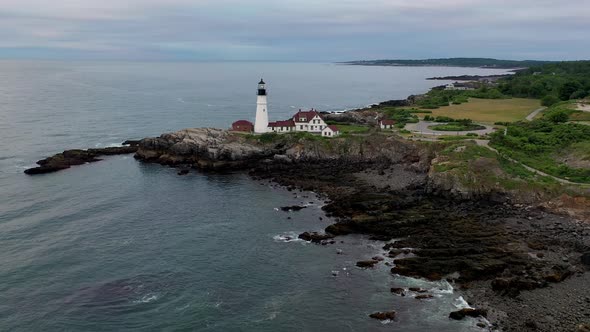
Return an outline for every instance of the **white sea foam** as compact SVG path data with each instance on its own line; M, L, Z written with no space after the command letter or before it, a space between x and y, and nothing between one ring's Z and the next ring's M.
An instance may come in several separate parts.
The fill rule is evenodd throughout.
M453 305L458 309L471 308L466 300L461 296L460 296L453 301Z
M285 243L292 242L306 242L303 240L298 238L298 234L295 232L285 232L285 233L273 236L273 240L277 242L287 242Z
M152 302L158 299L158 295L156 294L147 294L140 298L140 299L133 301L133 303L138 304L143 303L147 303Z
M430 289L431 292L435 294L452 294L454 293L454 289L452 285L447 281L446 280L442 280L439 285L436 286Z

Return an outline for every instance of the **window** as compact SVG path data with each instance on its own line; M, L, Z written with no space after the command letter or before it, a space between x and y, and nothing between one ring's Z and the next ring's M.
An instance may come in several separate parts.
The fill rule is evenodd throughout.
M300 129L303 130L303 125L300 125Z

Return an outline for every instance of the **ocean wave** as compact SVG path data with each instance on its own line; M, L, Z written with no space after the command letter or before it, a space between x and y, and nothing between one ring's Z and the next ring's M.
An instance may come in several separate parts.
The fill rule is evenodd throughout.
M140 299L136 300L133 301L134 304L149 303L157 300L160 297L156 294L149 294L142 296Z
M453 301L453 305L458 309L471 308L466 300L461 296L460 296Z
M285 233L273 236L273 240L277 242L286 242L284 243L293 242L306 242L303 240L298 238L298 234L295 232L285 232Z

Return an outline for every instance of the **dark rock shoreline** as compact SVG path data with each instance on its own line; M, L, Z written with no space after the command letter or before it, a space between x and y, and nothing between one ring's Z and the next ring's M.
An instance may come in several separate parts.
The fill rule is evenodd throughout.
M185 130L144 139L137 143L135 158L143 162L152 162L186 169L190 167L205 170L247 170L254 178L272 180L287 187L316 191L328 197L329 203L323 208L328 215L337 218L338 222L326 228L325 234L304 233L299 237L325 246L334 242L333 237L354 233L366 234L384 241L384 261L376 259L360 263L364 268L379 264L392 265L391 273L434 280L447 279L462 292L469 303L485 311L492 324L489 330L520 331L572 331L578 324L587 323L590 317L590 291L580 288L581 281L589 280L590 228L589 224L576 222L545 210L538 205L522 205L504 192L453 190L452 183L441 186L432 170L432 164L437 155L435 145L422 145L389 135L373 134L351 138L338 138L327 141L307 140L282 136L271 142L262 142L254 138L218 129L202 128ZM91 150L78 150L73 161L93 162L97 155ZM557 300L581 302L577 310L555 309L552 304ZM55 159L61 163L39 163L57 168L71 161L65 153ZM428 298L429 294L419 294L416 298Z
M296 187L327 194L331 201L324 209L328 215L339 218L339 222L326 228L326 234L337 235L363 233L386 241L399 240L383 247L394 266L390 271L394 274L437 280L444 278L455 284L470 304L485 311L493 325L488 329L508 331L573 331L578 324L588 322L590 315L590 302L585 302L590 294L589 290L579 290L575 295L584 305L562 316L556 315L552 303L555 299L546 298L543 306L525 302L526 295L566 286L572 280L588 280L587 266L582 261L583 254L590 251L590 225L576 222L532 206L525 206L511 202L507 196L496 194L476 196L469 200L454 197L432 188L425 174L424 161L412 159L410 154L395 164L387 161L360 163L330 160L322 161L300 162L294 165L276 164L264 164L250 171L254 177L271 179L288 187ZM411 247L412 257L396 259L400 252ZM372 266L379 261L361 262L363 266ZM543 320L548 314L555 318L549 321ZM388 186L375 186L376 183L388 183ZM404 180L395 178L400 174L404 174ZM565 295L553 294L559 298Z
M50 173L70 168L71 166L100 161L100 156L104 156L125 154L129 154L137 152L137 142L131 141L125 141L129 146L88 149L87 150L77 149L67 150L47 158L37 161L38 167L30 168L24 171L25 174L32 175Z

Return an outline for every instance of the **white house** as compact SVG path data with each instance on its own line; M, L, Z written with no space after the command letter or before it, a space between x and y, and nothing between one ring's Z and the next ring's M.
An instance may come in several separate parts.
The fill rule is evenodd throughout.
M475 88L464 83L460 83L456 82L454 83L450 83L445 86L445 90L475 90Z
M268 131L271 132L276 132L280 133L285 132L294 132L296 127L295 126L295 122L291 119L289 120L270 122L268 125Z
M309 111L303 111L299 110L293 117L292 119L295 125L295 131L302 131L320 134L327 125L321 116L316 110L313 109Z
M380 128L383 129L393 129L396 122L395 120L385 119L383 119L379 121Z
M338 127L337 127L333 125L328 125L322 130L321 135L324 137L335 137L340 135L340 131L339 131Z

